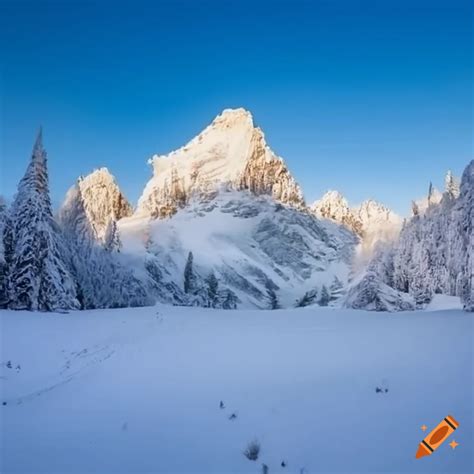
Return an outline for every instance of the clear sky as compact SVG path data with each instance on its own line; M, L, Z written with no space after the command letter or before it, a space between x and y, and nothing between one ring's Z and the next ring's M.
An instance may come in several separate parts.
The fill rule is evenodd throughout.
M425 194L430 179L439 186L448 167L458 174L472 157L472 111L473 13L470 0L289 1L255 2L237 1L94 1L0 0L1 80L1 193L11 198L27 164L38 125L42 123L49 159L52 200L57 205L78 176L107 165L130 200L135 203L151 173L146 161L153 153L166 153L184 144L212 120L223 108L242 106L250 110L274 151L285 159L310 203L328 189L339 189L354 204L370 196L405 214L411 198Z

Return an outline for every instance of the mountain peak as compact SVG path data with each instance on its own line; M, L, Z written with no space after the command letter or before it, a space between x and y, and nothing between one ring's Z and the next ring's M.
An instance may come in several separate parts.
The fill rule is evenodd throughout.
M335 221L349 228L362 239L362 244L359 252L358 259L363 263L370 255L378 242L382 242L393 241L398 234L402 224L402 219L396 214L382 204L372 199L367 199L358 207L351 208L342 194L337 191L328 191L320 200L315 202L311 207L311 211L317 216Z
M243 124L247 125L252 128L254 127L252 114L244 108L226 108L213 120L212 125L224 127L225 128L229 128L237 124Z
M85 180L98 180L115 181L114 177L106 167L103 167L95 169L92 172L85 176L81 176L79 179L80 181Z
M106 232L110 221L116 221L124 217L130 216L133 210L131 206L117 184L114 177L107 168L102 167L85 176L79 178L76 185L71 188L68 192L59 214L63 225L67 226L68 221L71 214L78 205L84 209L89 225L96 239L101 240L105 238Z
M206 199L213 195L221 189L248 190L255 195L266 194L283 203L303 206L304 201L301 191L283 161L267 146L263 132L254 126L252 116L246 109L239 108L225 110L213 120L211 124L184 146L166 155L154 155L150 162L153 167L153 177L148 183L139 201L137 211L141 214L147 214L153 217L166 217L175 213L177 209L185 206L191 197L201 196Z
M339 191L335 190L328 190L322 197L322 198L314 203L312 207L314 207L322 203L338 203L343 206L348 207L348 203L346 199Z

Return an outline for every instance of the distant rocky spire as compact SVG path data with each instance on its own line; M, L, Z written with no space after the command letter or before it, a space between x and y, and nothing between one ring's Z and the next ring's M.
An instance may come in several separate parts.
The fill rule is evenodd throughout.
M100 168L85 176L78 179L77 184L70 189L62 206L59 213L60 221L65 231L70 231L70 222L75 222L75 218L71 220L71 215L75 216L78 205L82 210L81 214L85 214L87 221L87 225L82 226L89 230L84 235L92 234L93 239L104 242L106 238L108 228L113 220L114 222L131 215L133 211L132 207L118 186L113 175L109 172L107 168Z

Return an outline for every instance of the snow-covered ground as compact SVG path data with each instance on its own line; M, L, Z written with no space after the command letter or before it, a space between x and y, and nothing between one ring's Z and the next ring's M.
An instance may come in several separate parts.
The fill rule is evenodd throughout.
M384 314L326 308L266 311L226 311L158 306L150 308L92 311L63 314L0 312L1 332L1 442L0 471L23 473L116 472L260 473L264 462L271 473L374 472L473 472L473 315L457 310ZM446 442L433 455L415 460L418 444L425 435L420 428L424 423L430 430L450 413L461 425L451 438L460 444L454 451ZM262 447L258 461L248 461L241 452L256 438Z

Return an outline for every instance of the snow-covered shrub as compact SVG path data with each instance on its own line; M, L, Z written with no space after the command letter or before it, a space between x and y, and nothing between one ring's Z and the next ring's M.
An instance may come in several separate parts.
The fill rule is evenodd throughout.
M315 289L307 291L303 296L303 297L296 301L295 307L305 307L315 303L317 299L318 295L318 290L316 287Z
M259 441L255 440L250 442L246 448L243 453L246 458L252 461L256 461L258 459L260 451L260 446Z

